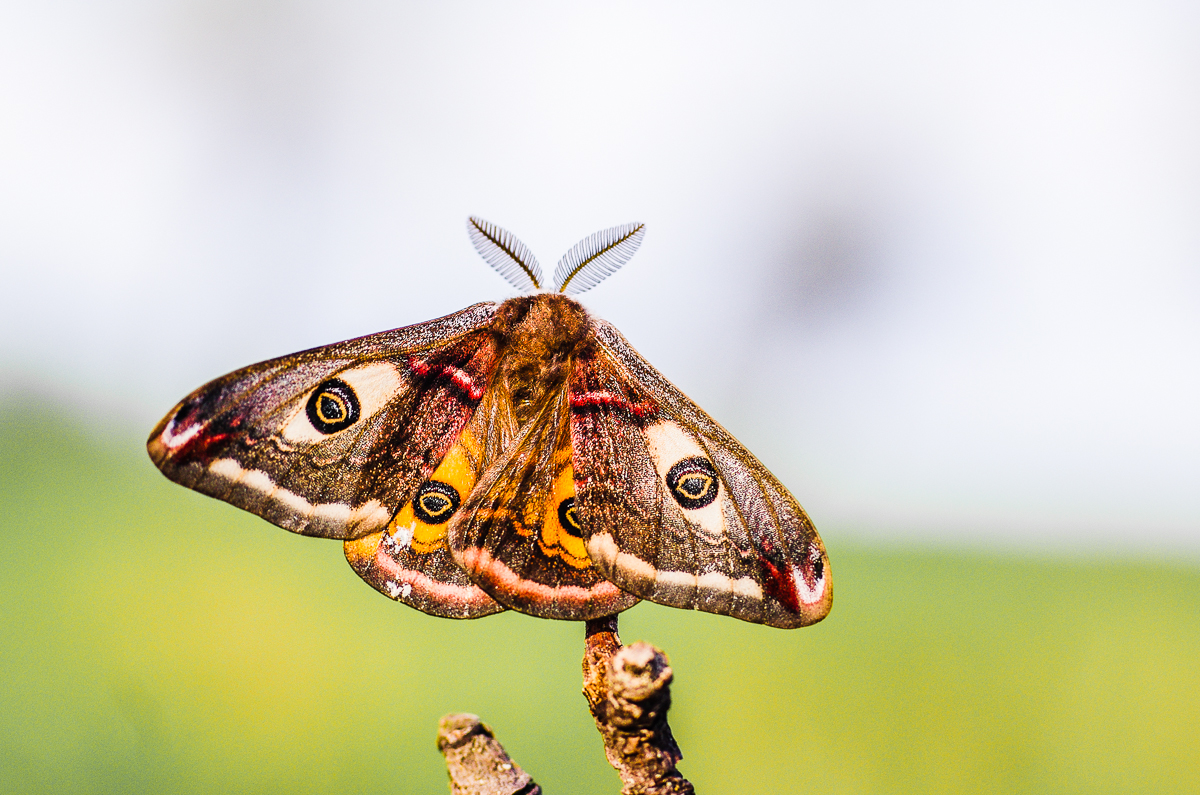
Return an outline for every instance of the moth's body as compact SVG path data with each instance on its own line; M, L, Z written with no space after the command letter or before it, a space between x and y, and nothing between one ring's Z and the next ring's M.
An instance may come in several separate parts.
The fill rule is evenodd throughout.
M499 346L505 353L499 366L496 399L503 401L502 395L511 403L517 424L522 427L551 401L559 397L575 360L588 341L589 317L583 306L568 296L555 293L539 293L506 300L497 309L494 327Z
M343 539L347 558L358 574L383 593L432 614L469 619L511 608L542 617L583 620L621 611L642 598L783 627L811 624L827 614L832 596L824 547L800 505L746 450L643 360L613 327L589 315L577 301L560 293L537 293L494 304L478 304L444 318L262 363L218 379L190 395L157 426L148 443L150 455L169 478L254 512L294 532Z

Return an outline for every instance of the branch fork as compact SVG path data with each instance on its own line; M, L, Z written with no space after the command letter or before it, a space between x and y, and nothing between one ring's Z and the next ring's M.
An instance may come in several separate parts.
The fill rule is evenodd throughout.
M677 795L694 793L694 787L675 769L682 756L667 721L673 672L664 653L645 642L621 646L616 615L586 622L583 664L583 692L604 743L607 758L623 781L622 795ZM508 757L488 726L475 715L461 714L444 716L439 726L438 747L446 759L453 795L539 795L542 789Z

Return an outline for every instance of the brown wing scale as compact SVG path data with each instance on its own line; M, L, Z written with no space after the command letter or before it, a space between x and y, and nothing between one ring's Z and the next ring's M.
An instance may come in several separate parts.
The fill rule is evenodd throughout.
M638 598L621 590L598 574L587 555L580 524L573 507L575 494L565 390L555 395L504 455L490 465L460 511L450 523L450 545L455 558L477 584L506 607L545 618L584 620L618 612L636 604Z
M828 613L832 597L827 556L819 537L800 505L736 440L646 363L610 324L595 321L595 346L579 358L570 386L572 444L579 515L586 532L589 555L603 575L627 591L658 603L730 615L749 621L785 628L816 623Z
M411 566L412 582L364 564L364 558L393 546L383 530L395 527L416 492L444 462L482 399L499 357L500 340L492 330L497 304L480 304L441 319L272 360L237 371L196 390L160 422L147 442L151 457L170 479L253 512L293 532L347 540L347 556L354 568L383 592L434 614L471 617L504 609L471 583L450 558L444 543ZM397 568L401 556L387 558Z
M385 595L433 615L456 618L472 618L499 612L505 609L470 580L466 573L451 557L447 543L448 522L461 505L462 498L473 489L481 470L482 447L478 440L479 412L429 478L396 514L385 529L345 544L346 559L363 579Z

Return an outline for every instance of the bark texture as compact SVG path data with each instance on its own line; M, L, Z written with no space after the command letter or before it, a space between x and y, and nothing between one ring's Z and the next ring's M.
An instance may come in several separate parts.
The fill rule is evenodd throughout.
M623 781L622 795L674 795L694 792L693 786L675 769L682 756L667 722L673 673L663 652L645 643L621 646L616 615L587 622L583 670L583 692L602 738L608 760ZM439 724L438 747L446 758L453 795L540 795L542 789L510 759L488 726L473 714L446 715Z
M585 652L583 662L584 694L603 740L608 761L617 771L623 782L622 795L662 795L694 792L694 788L675 768L683 757L667 722L673 673L664 654L645 642L622 647L617 631L617 617L612 616L587 622Z
M475 714L461 713L444 716L439 723L437 746L445 758L449 774L452 795L541 795L541 788L510 758L487 725Z

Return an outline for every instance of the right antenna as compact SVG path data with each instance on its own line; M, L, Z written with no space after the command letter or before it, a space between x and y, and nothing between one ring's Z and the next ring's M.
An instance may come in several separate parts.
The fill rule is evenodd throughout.
M593 287L618 269L632 257L644 238L645 223L630 223L594 233L576 244L557 263L554 273L554 280L559 292L570 294L579 294Z

